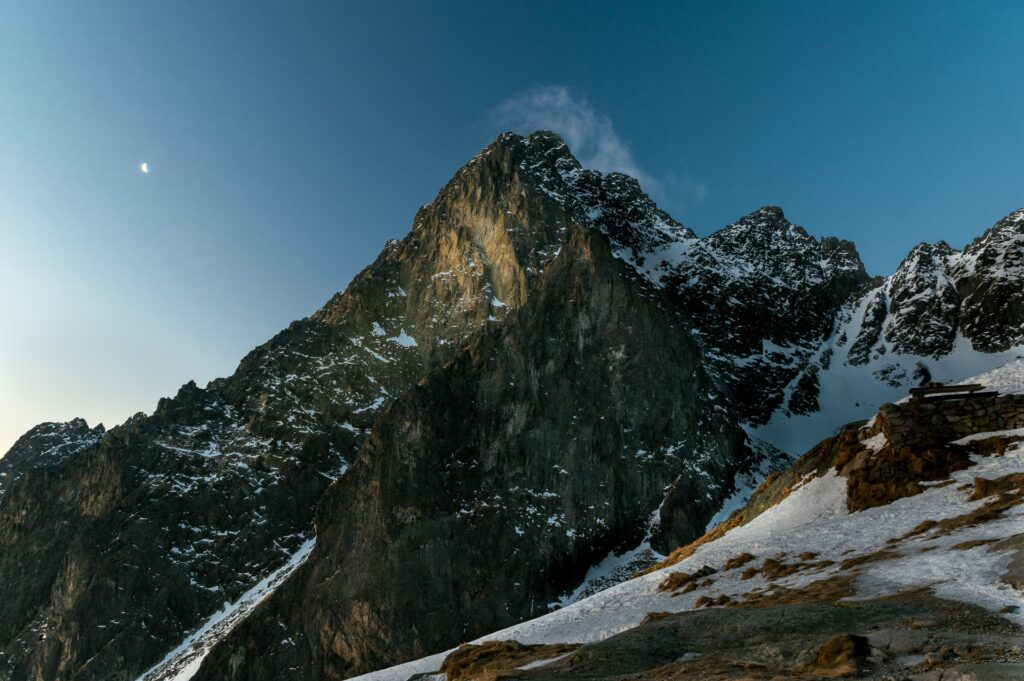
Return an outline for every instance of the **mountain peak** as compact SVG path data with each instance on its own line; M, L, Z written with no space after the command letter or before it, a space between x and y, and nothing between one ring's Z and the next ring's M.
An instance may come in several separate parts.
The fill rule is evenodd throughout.
M729 251L754 249L758 252L765 254L783 249L798 248L803 250L817 248L818 242L807 233L805 229L792 223L786 219L782 208L772 205L766 205L742 217L735 222L711 234L707 239L716 246Z
M901 264L897 271L903 268L909 263L923 258L927 259L952 255L957 252L949 244L941 240L934 243L922 242L913 247Z
M786 218L783 210L780 206L769 204L758 209L747 216L748 218L759 217L763 219L777 221L784 221Z
M556 132L542 129L533 132L525 138L528 143L543 148L555 149L568 146L563 138Z
M806 232L801 228L794 225L787 219L782 208L774 205L766 205L740 218L735 222L719 231L756 228L759 232L772 233L784 233L795 228L801 234L806 236Z
M476 161L489 156L504 154L522 161L529 161L526 166L535 167L539 164L558 166L563 170L582 168L562 137L553 131L545 130L538 130L526 136L510 131L503 132L466 166L471 166Z
M943 242L918 245L895 276L871 281L851 241L815 236L788 221L781 207L766 204L703 240L659 208L632 176L584 169L559 134L543 130L530 134L502 133L455 174L433 202L421 208L406 238L389 241L380 256L314 316L294 323L244 359L235 374L202 387L190 381L149 416L138 414L108 434L80 419L33 428L0 463L0 526L17 528L0 565L0 583L16 583L18 598L0 601L0 678L135 678L139 666L173 649L211 655L197 678L218 678L240 658L245 679L280 678L283 668L343 670L451 645L557 600L599 557L633 539L668 548L665 537L698 534L721 502L747 480L757 459L774 455L768 445L741 445L741 424L787 447L829 431L838 418L909 383L918 359L945 358L953 356L959 332L978 349L1003 352L1024 343L1024 209L1009 214L962 254ZM469 610L437 570L463 581L460 592L484 594ZM145 583L174 589L127 592L108 585ZM53 664L48 641L60 642L59 676L46 676ZM499 571L479 571L480 557L495 556ZM318 504L316 552L309 532ZM281 583L281 594L250 610ZM627 564L648 560L639 548ZM309 567L288 576L308 556Z

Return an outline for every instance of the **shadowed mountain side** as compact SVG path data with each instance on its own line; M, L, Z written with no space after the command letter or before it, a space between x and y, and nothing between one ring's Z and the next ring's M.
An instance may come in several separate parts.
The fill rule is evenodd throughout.
M654 544L663 548L699 534L716 509L734 472L745 463L744 439L701 369L700 357L683 318L673 311L663 292L652 288L612 255L605 237L580 228L546 270L536 298L497 331L483 334L441 370L435 371L383 414L349 474L330 489L317 516L318 545L308 563L208 657L196 679L341 678L440 649L476 635L546 611L548 604L579 581L591 561L613 547L638 542L652 513L664 502Z

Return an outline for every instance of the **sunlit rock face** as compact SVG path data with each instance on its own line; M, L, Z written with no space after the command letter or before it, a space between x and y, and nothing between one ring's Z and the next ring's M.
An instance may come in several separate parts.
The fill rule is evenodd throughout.
M296 667L316 677L340 678L436 650L541 613L577 584L591 563L610 549L638 544L654 510L661 509L652 544L662 550L699 535L728 490L725 482L750 461L734 418L702 369L684 316L667 312L668 297L626 271L600 234L578 229L548 268L531 305L519 309L504 327L482 335L449 362L393 404L380 419L349 474L328 491L317 519L318 546L302 570L208 658L198 678L222 678L224 665L239 659L238 678L272 679ZM291 632L294 645L277 646L280 623Z

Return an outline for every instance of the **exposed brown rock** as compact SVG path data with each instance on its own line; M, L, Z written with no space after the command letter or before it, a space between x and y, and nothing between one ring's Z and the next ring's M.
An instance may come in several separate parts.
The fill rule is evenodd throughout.
M854 574L837 575L824 579L815 581L799 588L781 588L773 585L771 591L749 592L743 596L737 605L764 607L768 606L802 604L820 602L832 602L854 594L853 586Z
M842 678L856 675L871 651L868 639L864 636L853 634L840 634L827 641L819 650L813 664L800 669L801 674L820 678Z
M906 403L882 405L871 429L853 433L842 433L835 467L848 479L848 508L854 511L885 505L897 499L923 492L922 482L946 481L953 472L972 466L970 454L999 455L1015 438L994 437L970 442L966 445L953 445L949 443L969 435L1024 426L1024 397L1017 395L1003 395L997 397L953 399L940 401L912 400ZM878 434L885 434L886 444L877 452L868 451L860 441Z
M653 612L649 612L643 617L642 624L659 620L672 615L673 613L666 611L657 611Z
M514 675L519 668L531 662L553 658L575 650L579 645L571 644L526 645L513 641L488 641L481 644L464 644L446 657L439 671L446 675L447 681L492 681Z
M739 568L755 559L754 555L748 552L745 552L728 560L725 564L723 569L729 570Z
M993 480L979 477L974 479L974 491L967 500L974 501L997 495L1014 495L1019 496L1024 488L1024 473L1012 473Z
M977 539L961 542L949 547L954 550L968 550L980 546L987 545L1001 541L997 539Z

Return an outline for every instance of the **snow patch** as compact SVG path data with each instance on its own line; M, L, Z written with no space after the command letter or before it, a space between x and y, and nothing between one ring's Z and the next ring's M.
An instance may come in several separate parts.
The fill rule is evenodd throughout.
M415 347L418 345L416 340L407 334L404 328L402 328L399 335L388 339L390 341L404 347Z

